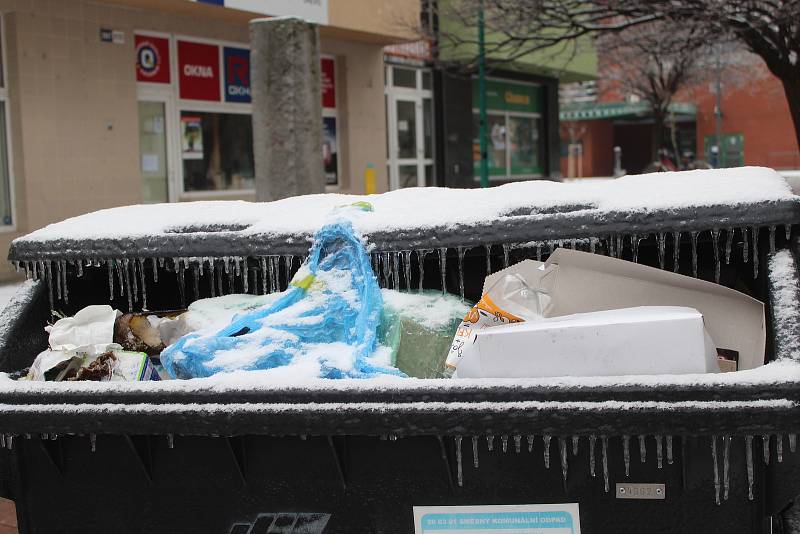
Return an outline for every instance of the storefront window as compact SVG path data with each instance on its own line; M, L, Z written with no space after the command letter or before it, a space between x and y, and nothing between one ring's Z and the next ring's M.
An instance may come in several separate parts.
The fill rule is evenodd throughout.
M208 191L245 190L254 188L253 144L251 116L248 114L199 112L186 110L181 112L181 156L183 167L184 191Z
M509 116L508 121L510 160L510 170L512 175L518 175L538 172L538 138L537 119L526 117Z
M403 68L393 67L393 82L396 87L415 88L417 87L417 82L416 78L417 74L417 70Z
M139 119L140 170L142 178L142 201L148 203L167 202L169 198L168 183L167 139L165 111L166 106L164 102L152 101L140 101L138 107Z
M417 152L416 129L416 107L414 101L402 100L397 100L397 124L398 154L398 158L414 158Z
M528 178L540 175L542 171L540 159L540 133L541 123L539 119L540 92L537 86L489 79L487 83L487 154L490 177L503 179ZM477 176L480 166L479 111L473 109L473 155L475 172ZM477 104L477 85L472 93Z
M143 201L156 202L206 196L225 191L235 195L253 194L255 188L254 169L250 67L250 52L246 45L205 40L199 41L144 30L135 34L137 92L140 105L140 140ZM320 74L323 140L320 149L323 155L326 185L340 186L342 126L337 108L336 57L323 55L320 59Z
M491 176L503 176L507 175L506 167L507 155L507 141L506 143L507 131L505 117L504 115L499 115L489 114L487 117L487 155L489 166L489 172ZM480 142L478 137L479 129L479 114L473 114L473 155L476 167L479 165L480 157Z
M417 165L399 165L399 187L401 188L414 187L418 185L418 172Z
M423 98L423 122L424 144L424 156L429 159L433 158L433 127L432 98Z

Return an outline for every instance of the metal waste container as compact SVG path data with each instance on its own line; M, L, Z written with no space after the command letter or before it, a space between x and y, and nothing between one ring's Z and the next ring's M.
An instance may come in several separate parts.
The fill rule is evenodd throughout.
M470 381L422 380L390 383L349 381L289 386L217 380L140 383L28 383L3 381L0 396L0 495L16 501L20 532L386 533L414 533L413 507L424 506L578 503L582 533L633 532L682 532L767 533L800 491L796 435L800 430L800 374L793 365L800 347L800 301L792 235L800 218L800 205L791 201L601 214L579 207L546 213L515 213L492 222L367 235L380 284L401 289L441 288L478 299L485 273L525 258L544 258L557 246L610 255L719 282L757 297L768 305L768 359L785 361L772 375L693 383L674 376L651 379ZM273 233L255 239L238 226L181 227L162 235L90 240L65 234L47 242L23 238L15 242L8 256L38 282L29 282L1 317L0 369L9 372L28 366L47 343L44 328L52 308L69 315L89 304L110 303L120 309L176 309L198 298L235 292L268 292L283 289L307 249L310 236Z

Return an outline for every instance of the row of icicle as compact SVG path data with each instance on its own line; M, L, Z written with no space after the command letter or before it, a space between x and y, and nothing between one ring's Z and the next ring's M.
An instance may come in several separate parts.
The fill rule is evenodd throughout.
M712 435L711 440L715 502L719 505L730 496L730 451L733 437L729 435ZM499 448L494 435L488 434L483 438L471 435L471 444L474 470L479 468L479 451L481 439L485 439L489 453L498 448L506 454L512 446L515 453L520 454L525 447L528 453L533 453L536 440L536 435L499 435ZM598 438L601 443L601 463L605 493L610 491L610 479L608 463L609 435L590 435L586 437L589 448L589 472L592 477L597 477L596 458L595 454ZM565 437L557 436L556 439L563 481L567 482L570 447L573 457L578 455L581 437L577 436ZM674 464L673 435L655 435L657 469L662 469L665 461L669 465ZM754 500L754 482L753 435L745 435L744 440L746 469L748 484L748 500ZM464 486L464 473L462 457L463 435L453 436L456 454L457 482L459 487ZM631 435L621 435L625 476L630 477L631 449ZM553 436L541 435L544 468L550 469ZM769 465L771 458L770 444L773 436L766 434L760 436L762 444L762 458L765 465ZM638 454L641 463L647 463L647 436L638 435ZM775 434L775 455L778 463L783 462L784 434ZM12 449L16 434L0 434L0 448ZM789 450L795 454L797 447L797 435L791 432L788 436ZM96 434L92 433L89 437L91 452L96 452ZM41 440L57 440L58 434L40 434ZM166 434L167 444L171 450L174 446L174 434ZM399 436L392 434L381 438L396 441ZM24 434L25 439L32 439L32 434ZM722 459L722 467L720 471L720 448ZM511 438L513 445L508 444Z
M722 500L728 500L730 492L730 450L732 439L730 435L719 436L713 435L711 439L714 487L716 504L721 504ZM589 449L589 470L592 477L596 477L596 443L599 437L601 444L601 461L605 492L609 492L608 443L610 438L605 435L591 435L587 437ZM674 464L673 435L655 435L657 469L662 469L665 458L667 464ZM748 484L748 500L754 500L753 435L745 435L744 439L746 468ZM568 471L568 437L556 437L563 481L566 485ZM454 440L456 455L457 480L459 487L463 486L464 478L462 455L462 446L463 436L455 435ZM523 435L500 435L500 448L504 454L509 451L509 437L513 438L513 448L516 453L520 453L523 448ZM631 436L625 435L621 437L625 476L630 477L630 447ZM550 469L551 444L553 436L541 435L544 467ZM763 451L762 455L765 465L770 464L770 448L771 436L765 433L761 438ZM479 444L481 437L472 435L471 440L474 469L479 469ZM639 458L641 463L646 463L647 447L647 436L638 435ZM775 434L775 453L777 462L783 462L783 434ZM573 457L578 455L580 436L569 437ZM525 435L527 453L533 453L536 435ZM788 436L789 448L792 453L796 452L797 444L797 435L790 432ZM495 450L495 435L485 435L488 452ZM720 476L719 457L722 448L722 473Z
M176 272L182 307L186 302L186 271L191 271L193 296L196 301L200 294L200 279L206 271L210 296L234 293L270 293L285 289L299 263L294 255L273 255L252 258L237 256L217 258L206 257L172 258L141 258L34 261L14 262L17 269L24 269L26 277L45 280L48 285L51 310L55 299L67 303L69 298L67 268L71 268L77 277L83 276L83 267L106 267L108 274L109 298L113 301L116 290L120 297L127 296L129 312L141 300L141 309L147 309L147 282L146 271L150 270L152 282L157 284L159 269L170 269ZM667 240L671 233L673 272L679 272L681 232L660 232L646 235L626 234L578 239L536 241L524 243L502 244L502 266L492 266L493 245L455 247L458 264L459 295L464 298L463 260L468 249L482 248L486 256L486 273L492 273L496 267L509 267L511 253L540 261L558 248L568 248L622 258L627 249L626 258L638 263L640 242L653 236L657 245L659 268L667 269ZM435 253L439 264L439 281L443 292L447 292L447 267L450 248L439 248L371 253L372 267L381 286L394 289L421 290L425 279L425 258ZM735 233L739 231L744 262L752 261L754 278L758 276L758 226L710 230L715 262L715 281L719 283L722 260L730 264ZM689 233L691 244L692 275L698 277L697 230ZM776 226L769 226L769 251L775 252ZM416 258L418 283L413 285L412 271ZM791 226L785 225L786 240L790 238Z

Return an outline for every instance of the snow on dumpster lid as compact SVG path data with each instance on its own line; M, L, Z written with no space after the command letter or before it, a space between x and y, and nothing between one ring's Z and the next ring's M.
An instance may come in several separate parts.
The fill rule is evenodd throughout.
M731 224L772 224L754 216L752 221L738 221L734 218L744 213L742 206L773 206L768 212L776 212L775 205L790 204L794 211L796 198L783 178L771 168L743 167L733 169L701 170L629 176L602 182L559 183L546 181L517 182L488 189L411 188L375 195L318 194L290 198L272 202L217 201L129 206L102 210L56 223L17 239L12 245L11 259L20 259L19 249L64 241L111 240L227 232L242 237L296 236L303 242L322 226L332 209L359 201L370 202L375 210L355 218L354 225L371 243L379 242L377 235L400 235L404 232L423 232L427 229L446 230L471 227L487 232L486 227L511 220L515 229L523 219L550 221L561 218L561 227L570 228L612 218L629 225L637 223L629 214L652 218L653 213L671 213L723 206L725 212L715 218L718 222L732 216ZM680 221L691 220L691 214L682 213Z

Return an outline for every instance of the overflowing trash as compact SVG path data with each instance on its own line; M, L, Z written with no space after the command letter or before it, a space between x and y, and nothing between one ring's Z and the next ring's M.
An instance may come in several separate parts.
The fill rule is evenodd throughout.
M477 377L530 377L643 375L720 372L715 346L703 325L703 316L694 308L659 306L638 307L576 314L508 325L481 331L475 334L471 348L459 362L457 376L462 378Z
M122 313L106 305L89 306L49 327L49 345L21 378L36 381L133 381L206 377L229 371L270 370L286 378L367 378L387 375L431 378L532 377L702 373L750 369L763 364L765 333L763 304L729 288L621 260L564 249L556 250L546 262L527 260L487 276L481 300L472 307L455 295L431 291L404 292L378 287L367 252L348 221L336 220L319 231L307 260L291 280L286 291L264 295L237 294L196 300L185 311Z
M24 378L33 381L138 381L161 380L155 364L145 352L125 350L123 346L114 342L115 331L119 324L118 318L123 315L106 305L95 305L85 307L73 316L60 319L49 328L49 348L37 356Z
M128 313L120 315L116 320L114 327L114 342L119 344L127 350L147 353L149 355L159 355L165 347L158 327L164 318L152 314L142 313Z
M526 260L487 275L480 301L471 308L462 297L422 289L410 290L410 261L405 261L406 292L399 291L398 268L394 272L393 289L379 287L372 259L353 223L373 207L364 202L338 209L315 235L309 255L291 279L286 268L287 290L264 295L233 294L196 300L185 310L122 313L107 306L89 306L49 327L49 348L40 354L24 377L29 380L144 380L201 378L232 371L270 371L286 378L367 378L385 376L432 378L532 377L702 373L751 369L763 364L766 333L763 304L736 291L712 283L614 258L559 247L545 262Z
M113 342L113 335L117 312L107 305L92 305L82 309L72 317L66 317L58 320L54 325L49 328L49 345L52 351L65 351L76 350L82 347L88 347L102 345L107 345Z
M654 374L677 374L752 369L763 364L766 332L763 303L736 291L704 281L621 260L572 250L558 249L544 262L526 260L487 277L482 298L469 312L457 329L447 359L447 374L459 377L522 377Z
M283 368L291 375L306 377L339 378L365 378L383 375L403 376L402 372L390 365L388 350L382 350L377 340L383 306L381 292L371 268L369 256L348 221L340 220L326 225L317 233L308 258L292 280L288 289L270 304L247 313L235 316L230 324L215 332L187 334L162 352L161 361L168 373L175 378L189 378L210 376L220 372L239 370L261 370Z
M382 289L383 309L379 333L379 343L391 350L390 362L409 377L424 378L441 378L445 376L445 358L451 346L453 333L470 307L457 296L434 291L404 292L388 289Z

